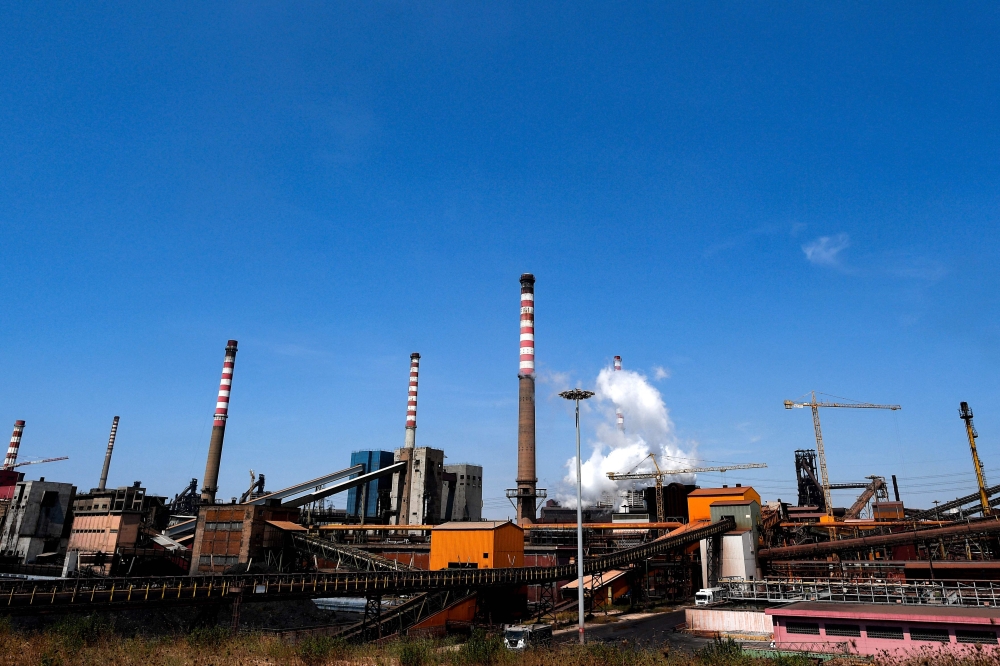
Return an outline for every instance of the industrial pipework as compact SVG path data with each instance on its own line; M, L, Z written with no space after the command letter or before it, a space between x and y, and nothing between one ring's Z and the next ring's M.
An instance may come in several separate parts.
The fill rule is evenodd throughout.
M17 420L15 422L11 438L3 467L4 470L9 470L14 468L16 462L22 434L25 424L25 420Z
M215 502L226 423L228 412L237 345L237 340L229 340L225 350L225 355L215 414L201 496L202 503L211 505Z
M108 444L101 474L98 486L98 490L103 491L106 489L106 484L114 445L119 421L119 416L115 415L113 419Z
M519 378L518 460L517 491L517 518L519 524L530 524L534 522L536 513L536 485L535 396L535 351L534 336L535 328L534 305L534 276L529 273L521 274Z

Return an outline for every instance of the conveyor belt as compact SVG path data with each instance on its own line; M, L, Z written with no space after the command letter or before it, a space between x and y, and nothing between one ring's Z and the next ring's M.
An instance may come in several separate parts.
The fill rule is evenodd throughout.
M300 533L294 532L291 534L294 548L299 552L308 555L315 555L338 563L338 568L345 567L359 571L385 571L412 570L413 567L374 554L355 547L335 543L328 540Z
M341 596L374 596L450 590L458 591L484 588L513 587L571 579L577 575L576 564L549 567L531 567L484 569L406 570L351 572L282 574L237 574L194 576L38 580L0 581L0 609L41 611L85 607L121 607L157 604L177 605L215 601L241 594L246 602L278 599ZM713 524L689 525L652 542L585 561L584 574L623 567L734 529L735 522L728 518Z

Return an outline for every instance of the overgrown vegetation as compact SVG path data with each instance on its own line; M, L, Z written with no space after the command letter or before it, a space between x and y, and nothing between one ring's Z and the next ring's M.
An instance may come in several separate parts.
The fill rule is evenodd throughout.
M12 630L8 622L0 617L0 666L256 666L273 665L330 666L530 666L805 666L814 662L799 656L767 659L750 656L732 639L717 639L694 654L647 649L625 643L613 644L565 645L515 652L504 649L500 636L476 629L466 642L457 647L446 641L414 638L360 646L325 637L314 637L292 644L266 634L250 633L233 636L218 628L199 629L183 636L163 637L124 636L116 631L113 623L100 617L72 616L41 632L20 632ZM928 651L903 658L882 657L875 659L876 666L997 666L1000 662L997 650L971 649L961 656Z

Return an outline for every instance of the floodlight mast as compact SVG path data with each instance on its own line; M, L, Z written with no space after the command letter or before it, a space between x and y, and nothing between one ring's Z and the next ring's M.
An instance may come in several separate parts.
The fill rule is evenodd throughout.
M584 623L585 619L584 596L584 568L582 522L582 472L580 434L580 401L588 399L593 396L594 392L576 388L559 393L562 398L575 401L576 449L577 512L577 535L578 541L577 550L578 588L578 631L580 645L585 643Z

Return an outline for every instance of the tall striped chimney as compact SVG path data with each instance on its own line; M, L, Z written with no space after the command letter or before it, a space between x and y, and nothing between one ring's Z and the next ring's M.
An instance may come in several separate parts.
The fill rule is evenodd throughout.
M25 420L17 420L15 422L8 450L4 461L3 470L12 470L16 462L22 434L25 424Z
M624 432L624 420L623 415L620 409L616 408L616 413L617 427L619 431ZM621 371L622 367L622 363L621 356L617 355L614 358L614 371Z
M105 490L109 469L119 421L119 416L114 416L107 448L101 475L99 481L98 490L102 491Z
M517 508L518 524L530 524L534 522L536 514L536 489L537 483L536 468L535 413L535 355L534 334L535 330L534 303L534 276L529 273L521 274L519 374L518 463L516 484L518 489Z
M404 446L411 449L415 447L415 439L417 404L417 397L420 353L413 352L411 356L407 404L406 420L405 441Z
M225 355L220 385L214 419L201 497L202 503L213 504L216 496L219 472L226 425L237 346L237 340L229 340L225 350Z

